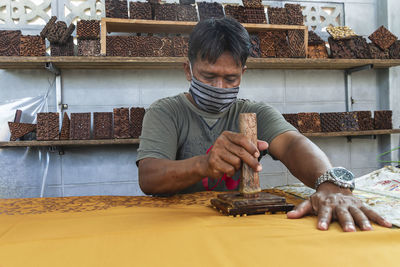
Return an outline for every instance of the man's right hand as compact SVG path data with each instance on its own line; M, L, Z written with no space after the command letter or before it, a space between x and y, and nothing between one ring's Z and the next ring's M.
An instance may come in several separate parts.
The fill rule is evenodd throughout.
M268 143L264 141L258 141L257 146L254 144L242 134L228 131L224 131L217 139L208 154L203 156L203 160L202 164L203 168L206 172L204 176L207 177L217 179L226 174L231 177L235 174L236 171L240 170L242 162L247 163L254 171L258 172L262 170L262 165L258 162L258 158L260 155L260 151L268 149Z

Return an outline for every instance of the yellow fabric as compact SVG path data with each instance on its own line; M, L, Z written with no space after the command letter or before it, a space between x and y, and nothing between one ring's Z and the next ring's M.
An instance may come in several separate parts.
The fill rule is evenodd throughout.
M329 231L324 232L315 229L316 217L309 217L299 220L288 220L285 214L267 215L257 215L237 218L224 216L207 206L208 199L216 195L198 195L201 201L185 199L185 201L167 200L166 204L152 198L90 197L79 199L70 198L31 200L0 200L0 266L231 266L386 266L399 266L397 256L400 249L400 231L374 226L374 232L343 233L337 223L332 224ZM61 203L63 208L54 209ZM68 211L69 206L74 207ZM90 211L90 206L95 207Z

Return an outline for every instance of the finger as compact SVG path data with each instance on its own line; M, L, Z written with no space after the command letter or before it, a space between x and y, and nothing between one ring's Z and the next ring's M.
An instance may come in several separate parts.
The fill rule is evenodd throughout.
M230 145L225 148L239 158L244 162L250 166L254 171L259 172L262 170L261 164L258 162L258 158L256 158L251 154L243 147L233 144Z
M309 200L305 200L297 206L296 205L295 209L287 213L287 218L292 219L297 219L305 216L312 213L312 208L311 201Z
M379 225L390 228L392 227L392 224L386 220L381 216L373 210L365 206L362 206L360 209L368 218Z
M236 171L240 169L241 167L242 162L240 157L239 157L235 154L230 151L230 149L227 150L223 152L225 153L221 153L220 158L227 163L235 168Z
M208 160L214 161L209 164L210 168L209 172L212 173L207 177L211 178L218 179L222 177L225 173L230 176L232 177L234 175L235 171L234 167L226 162L220 158L217 158Z
M224 132L226 137L230 140L229 141L237 145L238 146L242 147L251 155L253 155L253 157L257 158L261 155L260 154L256 145L254 144L247 138L242 134L231 132Z
M338 220L344 232L355 232L356 230L355 226L354 221L348 209L344 207L338 206L340 207L336 207L335 212Z
M358 208L350 206L349 208L349 212L350 212L355 222L359 227L361 230L366 231L372 230L372 227L367 216Z
M330 206L324 205L319 208L318 215L318 223L317 228L321 230L328 230L330 224L332 219L332 207Z
M259 151L262 151L268 149L269 145L267 142L261 140L257 140L257 146Z

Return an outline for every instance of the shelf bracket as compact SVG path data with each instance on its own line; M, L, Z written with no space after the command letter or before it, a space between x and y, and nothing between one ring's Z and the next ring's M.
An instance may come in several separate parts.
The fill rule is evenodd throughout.
M56 76L56 101L57 113L59 113L60 120L59 118L60 128L61 126L63 116L63 112L64 106L62 102L62 87L61 70L54 65L54 64L50 62L46 62L45 64L45 68Z
M349 69L346 69L344 73L345 75L345 93L346 107L346 111L348 112L353 110L353 105L355 102L353 98L352 97L352 73L361 71L373 69L373 64L369 64Z

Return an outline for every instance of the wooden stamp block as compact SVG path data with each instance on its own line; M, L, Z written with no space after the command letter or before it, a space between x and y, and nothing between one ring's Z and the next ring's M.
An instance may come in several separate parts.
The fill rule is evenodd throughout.
M37 116L37 139L38 141L59 140L59 113L49 112L45 113L38 113Z
M90 133L91 125L91 113L71 113L70 130L70 139L75 140L89 140L91 137Z
M129 116L129 108L114 108L113 112L114 116L114 138L122 139L123 138L130 138L130 132L129 127L130 129Z
M94 139L111 139L113 135L112 136L112 131L113 127L112 120L113 113L111 112L94 112L94 126L93 124Z

